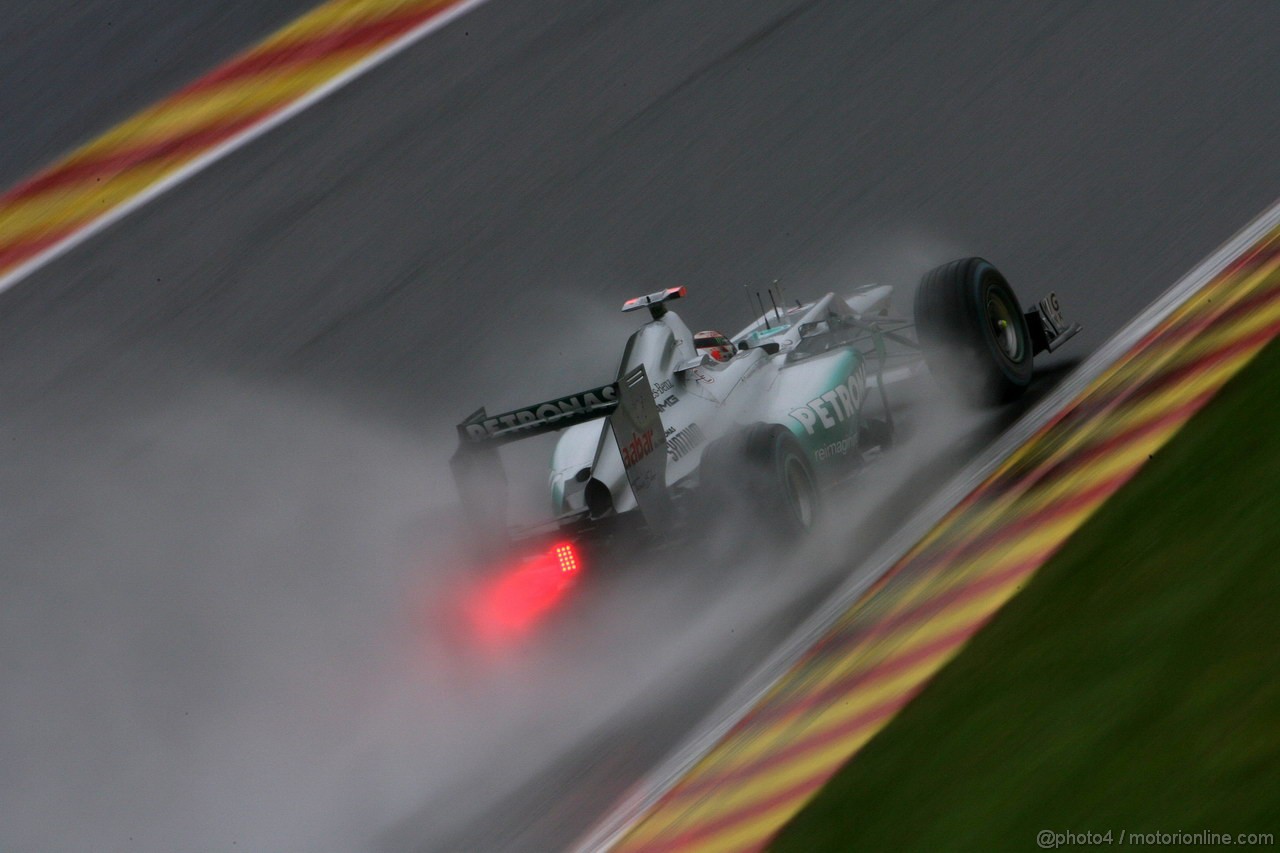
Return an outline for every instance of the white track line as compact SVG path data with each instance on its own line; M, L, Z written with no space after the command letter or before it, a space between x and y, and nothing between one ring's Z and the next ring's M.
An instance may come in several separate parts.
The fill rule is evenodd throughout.
M332 94L355 79L387 61L426 36L489 0L465 0L433 17L327 82L309 92L282 109L211 149L186 165L118 205L102 216L0 277L0 293L9 289L28 276L156 198Z
M1153 328L1208 283L1232 261L1280 223L1279 200L1179 280L1097 350L1043 400L1000 436L982 455L967 466L870 557L852 570L849 580L838 589L726 700L720 704L684 742L572 848L579 853L608 849L617 843L646 813L667 792L737 724L809 648L881 577L954 507L1045 424Z

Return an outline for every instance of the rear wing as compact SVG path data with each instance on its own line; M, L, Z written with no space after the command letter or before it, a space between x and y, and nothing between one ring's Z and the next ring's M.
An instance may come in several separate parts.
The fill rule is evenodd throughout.
M489 417L484 406L472 414L457 427L461 447L502 444L561 429L580 423L610 415L619 405L618 383L610 384Z
M482 407L457 426L459 446L449 463L468 519L491 544L506 545L506 476L496 448L505 444L605 417L622 459L629 483L646 518L652 525L669 518L665 481L665 435L644 366L638 366L617 382L492 416Z

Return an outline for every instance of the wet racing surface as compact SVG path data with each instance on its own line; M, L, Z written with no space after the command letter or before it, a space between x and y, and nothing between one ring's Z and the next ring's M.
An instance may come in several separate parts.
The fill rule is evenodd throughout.
M913 435L847 496L826 535L782 557L707 560L676 553L582 580L529 635L496 648L458 641L437 614L474 577L447 468L456 423L482 403L496 411L609 382L634 318L617 313L623 299L677 283L691 288L680 310L692 328L736 329L748 320L743 291L781 278L789 292L817 294L875 280L908 288L932 265L969 253L990 257L1027 299L1053 289L1087 330L1047 366L1086 354L1275 197L1280 171L1267 146L1277 129L1276 9L1264 3L1204 11L1153 3L1072 6L802 3L491 2L73 251L0 298L1 565L0 848L169 850L187 846L279 850L545 849L567 845L676 744L868 551L1017 412L975 419L921 401L903 422ZM175 77L193 28L210 34L201 56L214 63L278 20L209 26L190 11L151 3L131 32L153 50L75 54L75 27L46 36L59 50L23 52L24 74L59 66L48 101L12 96L11 126L34 131L5 167L10 181L114 119L121 91L146 92L150 56L169 56ZM507 454L521 507L536 514L548 445ZM93 73L103 54L117 71Z

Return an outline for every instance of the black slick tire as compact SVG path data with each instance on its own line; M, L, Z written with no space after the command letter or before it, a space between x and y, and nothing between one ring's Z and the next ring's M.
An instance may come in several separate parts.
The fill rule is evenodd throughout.
M1031 382L1033 370L1033 344L1019 300L1002 274L989 262L979 257L963 258L933 269L923 278L915 296L914 313L920 343L931 372L947 387L971 405L984 406L1004 404L1020 397Z
M821 495L814 472L802 447L791 432L781 425L758 423L713 442L704 453L700 475L705 506L714 506L731 512L747 521L753 534L777 541L791 541L800 537L813 527L821 513Z

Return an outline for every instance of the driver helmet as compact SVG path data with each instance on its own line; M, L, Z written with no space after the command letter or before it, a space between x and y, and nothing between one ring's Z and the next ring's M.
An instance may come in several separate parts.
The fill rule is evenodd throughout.
M736 349L727 336L720 332L712 330L699 331L694 336L694 345L696 350L707 353L715 360L719 362L726 362L731 359L736 352Z

